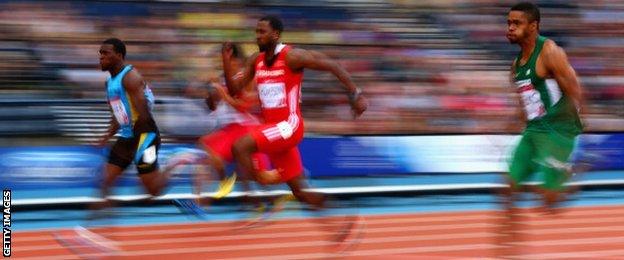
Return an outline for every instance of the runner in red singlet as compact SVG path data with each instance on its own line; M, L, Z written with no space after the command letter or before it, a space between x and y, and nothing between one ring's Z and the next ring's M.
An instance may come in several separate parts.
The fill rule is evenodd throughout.
M180 165L192 163L199 163L203 166L210 166L220 179L219 190L214 194L213 199L221 199L232 191L237 177L236 172L226 177L225 165L233 162L232 147L236 140L248 133L261 123L256 112L250 112L260 104L254 88L254 82L246 86L234 96L230 95L223 80L214 79L210 81L211 88L188 87L187 95L194 97L205 98L207 106L214 111L210 114L215 117L217 122L217 129L199 138L198 145L209 156L202 156L193 151L182 150L179 154L175 154L170 161ZM203 171L198 171L194 178L194 192L197 196L196 201L203 205L208 205L212 202L212 197L201 197L202 186L210 181L209 176ZM245 61L245 56L240 46L234 44L232 56L232 65L239 75ZM254 169L261 172L271 169L266 154L256 153L253 155ZM176 203L186 211L201 212L188 200L177 200Z
M327 71L335 75L341 82L348 95L354 116L360 116L367 108L367 100L351 79L349 73L336 62L325 55L315 51L294 48L279 42L283 26L279 18L272 16L265 16L258 21L256 29L256 38L260 53L255 54L247 60L242 75L235 77L235 72L231 63L232 55L232 43L225 43L223 49L223 58L225 77L231 92L236 93L255 78L257 90L261 105L264 124L257 127L248 134L236 141L233 148L233 154L242 172L251 175L260 183L267 184L286 183L299 201L306 203L317 209L323 208L326 199L322 194L310 192L304 190L307 186L303 177L303 167L297 146L303 138L304 124L300 109L301 86L304 68ZM277 171L272 174L265 173L259 174L254 171L251 154L261 152L269 155L272 165Z

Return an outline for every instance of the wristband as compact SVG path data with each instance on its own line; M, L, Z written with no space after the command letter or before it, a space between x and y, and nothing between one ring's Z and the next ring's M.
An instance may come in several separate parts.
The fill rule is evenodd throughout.
M355 88L355 92L351 93L348 94L349 101L350 103L354 103L358 99L362 92L363 91L359 88Z

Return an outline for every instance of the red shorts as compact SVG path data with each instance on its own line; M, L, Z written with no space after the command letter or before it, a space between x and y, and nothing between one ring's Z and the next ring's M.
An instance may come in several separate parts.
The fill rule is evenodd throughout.
M212 153L218 156L226 162L231 163L233 162L232 147L236 141L247 134L257 126L249 126L238 124L230 124L218 130L200 138L200 143L212 151ZM253 156L254 167L258 170L265 170L270 169L269 160L266 154L256 153Z
M303 138L303 124L301 123L289 137L285 138L281 136L271 135L270 130L276 127L276 124L264 124L256 127L250 132L257 145L258 151L268 155L274 169L277 169L281 176L283 182L287 182L296 177L300 176L303 172L303 167L300 154L297 146Z

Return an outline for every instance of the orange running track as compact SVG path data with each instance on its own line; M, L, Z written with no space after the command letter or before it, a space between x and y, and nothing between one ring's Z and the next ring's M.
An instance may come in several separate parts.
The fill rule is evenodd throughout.
M261 226L249 229L241 229L242 222L221 222L135 226L118 226L106 229L93 229L97 233L117 242L122 249L114 256L107 256L100 253L85 256L89 258L113 259L174 259L179 260L204 259L433 259L624 259L624 206L570 207L557 216L543 215L524 210L522 226L518 231L521 239L511 244L513 255L501 255L501 248L509 248L498 244L501 213L494 211L477 211L363 216L361 240L347 251L338 253L316 219L286 219L267 221ZM17 232L13 234L13 257L19 259L80 259L85 257L73 253L54 239L53 234L71 233L68 230L47 230L41 231Z

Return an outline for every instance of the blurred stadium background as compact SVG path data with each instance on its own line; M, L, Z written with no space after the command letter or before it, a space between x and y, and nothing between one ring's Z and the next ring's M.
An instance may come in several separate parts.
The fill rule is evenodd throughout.
M2 109L0 114L2 143L16 142L12 137L48 137L54 142L85 141L104 130L107 114L102 86L107 74L98 70L97 51L102 40L115 35L128 43L128 62L140 69L162 102L183 98L187 86L220 75L220 44L226 40L245 43L248 56L256 50L253 27L262 14L276 14L285 20L284 42L321 51L337 59L344 65L371 100L370 110L358 121L349 120L348 106L336 80L330 74L307 71L303 88L303 113L307 120L306 131L311 134L373 134L518 133L521 128L513 115L515 103L507 82L508 68L519 49L509 44L504 36L506 28L505 15L512 1L373 1L316 0L296 2L288 1L242 1L206 1L202 3L187 3L180 1L1 1L0 98ZM620 131L624 129L622 74L624 67L621 50L624 18L620 13L622 5L612 1L542 1L542 34L552 38L564 47L585 88L587 107L583 115L589 132ZM176 103L158 106L157 118L165 135L192 135L200 131L189 113L202 114L196 106ZM210 119L204 116L206 127L210 127Z

